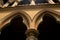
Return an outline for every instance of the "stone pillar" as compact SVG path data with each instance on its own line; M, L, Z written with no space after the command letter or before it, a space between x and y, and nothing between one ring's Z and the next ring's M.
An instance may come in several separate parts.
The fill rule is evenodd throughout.
M37 38L39 34L40 33L36 30L34 29L30 29L26 31L26 36L27 36L26 40L38 40L38 38Z
M31 5L35 5L35 0L31 0L30 6Z

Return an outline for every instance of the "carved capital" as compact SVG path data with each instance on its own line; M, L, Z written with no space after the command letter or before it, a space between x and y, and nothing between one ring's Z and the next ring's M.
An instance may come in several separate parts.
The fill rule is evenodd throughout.
M34 29L30 29L28 30L27 30L25 34L26 34L27 38L29 36L33 36L37 37L39 35L39 31Z
M26 31L26 36L27 36L26 40L39 40L37 38L39 34L39 31L34 29L30 29Z

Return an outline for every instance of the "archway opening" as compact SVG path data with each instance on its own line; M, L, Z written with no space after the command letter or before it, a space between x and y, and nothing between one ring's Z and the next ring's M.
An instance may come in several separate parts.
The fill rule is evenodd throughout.
M59 38L58 36L60 36L59 34L60 30L60 25L57 20L56 22L56 18L53 16L49 14L45 14L42 19L42 22L38 25L38 29L40 34L38 37L39 40L47 40L54 39L52 40L56 39L60 39ZM58 38L57 38L57 37L58 37Z
M27 29L26 25L23 23L23 18L19 15L17 15L11 19L10 23L9 23L3 27L6 27L2 29L4 30L1 31L1 40L25 40L26 38L25 32Z

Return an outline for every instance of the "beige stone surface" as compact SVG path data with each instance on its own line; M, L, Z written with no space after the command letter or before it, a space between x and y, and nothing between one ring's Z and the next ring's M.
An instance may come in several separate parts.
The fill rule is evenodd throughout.
M9 22L9 20L5 21L4 20L9 16L7 15L12 15L14 13L21 12L21 13L25 12L25 14L29 14L28 15L31 19L28 18L30 22L29 26L31 26L27 28L29 29L32 28L33 29L37 29L38 24L42 21L41 20L40 18L38 19L35 18L39 17L37 16L43 14L41 13L45 14L42 12L49 11L53 13L54 13L55 16L58 21L60 21L60 7L57 7L60 5L54 5L56 6L50 5L51 6L46 5L48 6L44 5L40 6L42 5L38 6L25 6L15 7L11 8L11 6L9 9L9 7L1 9L0 10L0 29L3 28L4 25ZM37 19L37 23L36 21ZM42 19L42 16L41 17ZM39 22L39 20L40 20L40 21Z

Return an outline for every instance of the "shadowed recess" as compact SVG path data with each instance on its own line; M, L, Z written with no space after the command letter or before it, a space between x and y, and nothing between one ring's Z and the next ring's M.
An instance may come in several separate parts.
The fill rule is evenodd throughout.
M4 4L9 1L7 0L3 0L3 4Z
M4 26L3 30L1 32L1 40L25 40L26 38L25 32L27 29L26 25L23 23L23 19L20 15L16 15L16 16L12 18L11 22Z
M59 31L60 33L60 21L58 24L58 21L56 21L55 17L49 14L45 14L42 19L43 21L38 25L38 29L40 34L38 37L39 40L47 40L54 39L52 40L56 39L60 39L59 37L60 35Z

